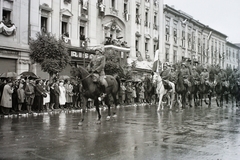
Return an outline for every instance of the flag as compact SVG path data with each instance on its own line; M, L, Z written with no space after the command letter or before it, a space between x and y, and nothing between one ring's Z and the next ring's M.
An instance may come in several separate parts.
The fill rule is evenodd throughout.
M182 21L182 24L185 24L186 23L188 19L184 19L186 20Z
M159 50L158 49L155 51L154 62L158 60L159 60Z
M211 30L207 38L208 42L210 40L212 33L212 32Z

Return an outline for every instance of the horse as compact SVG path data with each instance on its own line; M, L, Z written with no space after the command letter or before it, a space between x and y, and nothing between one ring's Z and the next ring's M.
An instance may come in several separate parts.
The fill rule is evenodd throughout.
M177 80L175 86L175 90L177 94L177 101L180 105L180 107L185 108L186 104L186 97L188 90L186 85L188 85L184 83L184 79L181 71L178 71L177 74ZM182 101L182 103L180 102ZM181 98L181 101L180 100Z
M170 107L171 110L172 108L175 96L175 87L174 83L171 83L170 81L172 88L169 92L168 92L167 88L166 90L163 84L163 81L159 73L155 72L154 71L153 78L153 83L157 84L156 85L156 92L158 96L158 100L159 99L157 111L160 111L160 107L163 111L164 107L164 105L162 103L163 96L167 94L165 93L170 93L170 97L171 97L170 101L168 101L168 103ZM162 109L161 107L162 105Z
M234 98L235 100L236 106L237 108L240 104L240 82L234 79L232 79L231 83L230 81L229 92L231 97L232 103L232 107L234 107Z
M188 98L190 105L191 107L192 105L192 100L194 101L194 105L195 107L198 106L199 102L198 104L199 94L199 87L200 81L195 79L192 77L190 78L191 86L189 90L190 90L190 95L189 93Z
M202 82L201 84L200 82L199 88L199 92L200 106L202 106L202 101L205 95L208 95L209 102L208 103L205 97L205 101L204 99L206 105L207 103L209 108L211 105L211 98L214 90L213 83L209 82L208 83L206 82Z
M84 120L84 117L86 109L87 100L90 98L94 100L94 104L96 108L96 110L98 114L98 119L97 123L100 123L101 117L100 111L99 108L100 102L98 99L98 98L101 94L102 93L100 88L101 88L98 83L94 82L92 78L92 74L87 71L84 67L80 66L76 68L71 72L74 72L75 76L79 77L82 83L83 89L83 113L82 118L78 125L82 125ZM105 104L108 106L108 115L107 120L109 120L111 115L110 108L111 104L110 103L109 95L111 95L114 101L115 107L120 104L119 103L117 97L118 94L120 89L120 80L117 76L116 78L111 75L106 75L106 78L105 78L108 84L108 85L106 88L106 92L107 94L105 98L104 99ZM114 112L113 114L115 116L116 116Z
M218 81L215 86L216 100L217 105L218 107L222 107L223 105L224 95L225 97L227 105L228 103L228 94L225 93L228 93L229 89L229 86L225 83L221 81Z

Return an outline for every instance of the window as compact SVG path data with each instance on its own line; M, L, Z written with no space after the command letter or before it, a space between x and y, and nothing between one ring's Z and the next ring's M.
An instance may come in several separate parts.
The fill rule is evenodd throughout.
M145 42L145 52L148 51L148 42Z
M145 25L147 28L148 24L148 9L145 13Z
M141 24L141 21L139 12L139 8L136 8L136 22L137 24Z
M80 26L80 40L85 40L86 36L85 38L85 27L84 26Z
M165 55L165 61L168 62L169 62L169 48L166 48Z
M174 43L177 44L177 30L178 29L174 28L173 33Z
M3 16L2 20L5 22L8 22L11 18L11 11L5 10L3 10L2 16Z
M173 63L176 63L177 61L177 51L175 49L173 52Z
M124 13L127 13L128 11L127 7L127 3L124 3Z
M139 50L138 47L138 43L139 43L137 39L135 42L135 47L137 52Z
M48 31L47 28L47 18L45 17L41 17L41 31L43 32L47 32Z
M117 7L115 5L115 0L111 0L112 9L113 8Z
M183 29L182 34L182 47L185 47L185 31Z
M170 27L167 25L166 24L165 31L166 29L165 39L168 43L169 41L170 31Z
M68 34L67 27L67 22L62 22L62 33L64 36L67 32Z

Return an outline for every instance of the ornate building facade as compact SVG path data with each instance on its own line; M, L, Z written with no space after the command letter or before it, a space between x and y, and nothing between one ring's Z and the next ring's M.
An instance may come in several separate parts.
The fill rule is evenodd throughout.
M230 66L232 62L236 67L236 61L226 61L226 55L228 50L234 58L238 57L239 51L232 51L232 47L236 50L237 48L226 41L227 36L199 22L189 15L183 12L163 4L163 0L50 0L20 0L0 0L0 21L0 73L10 71L14 71L18 73L29 70L36 72L41 78L47 78L48 74L42 72L40 67L31 64L29 57L29 42L30 38L35 38L37 32L50 32L58 38L63 39L67 45L71 58L72 64L79 64L85 66L90 61L96 47L102 46L106 52L111 52L120 58L120 64L124 67L128 67L134 62L136 66L136 71L143 72L151 72L153 62L157 57L163 62L167 61L173 63L186 59L203 64L218 64L224 67ZM70 65L61 73L69 75ZM227 43L229 47L225 47Z

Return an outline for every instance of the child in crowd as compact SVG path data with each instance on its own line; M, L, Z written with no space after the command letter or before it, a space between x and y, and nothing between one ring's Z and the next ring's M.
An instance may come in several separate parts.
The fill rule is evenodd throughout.
M23 86L24 86L22 82L21 83L20 81L19 86L17 90L18 100L18 111L21 112L22 110L22 106L25 101L25 92L23 88Z

